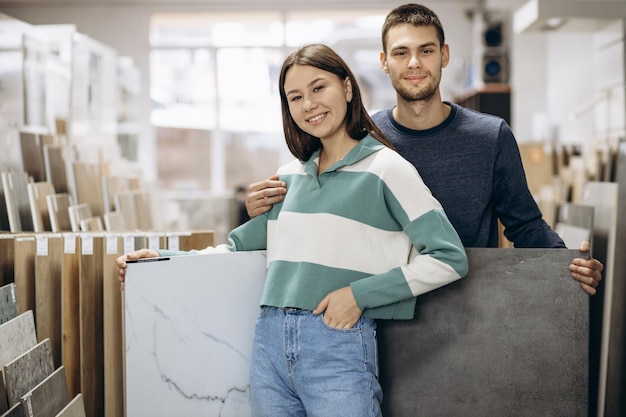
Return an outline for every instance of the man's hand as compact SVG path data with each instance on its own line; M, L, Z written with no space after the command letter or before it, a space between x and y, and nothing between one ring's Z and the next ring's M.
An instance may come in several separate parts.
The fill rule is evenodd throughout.
M580 282L581 289L590 295L596 295L596 289L602 279L603 264L596 259L590 257L589 259L579 258L575 258L570 265L571 277L575 280ZM581 244L579 249L581 253L588 253L590 249L590 243L584 240Z
M324 313L324 322L329 326L340 329L350 329L355 325L361 316L362 312L357 304L350 287L344 287L330 293L321 301L313 312L316 315Z
M263 181L251 184L248 188L248 193L246 197L245 204L248 215L252 218L269 211L275 203L282 201L287 191L285 182L279 180L279 176L273 176Z

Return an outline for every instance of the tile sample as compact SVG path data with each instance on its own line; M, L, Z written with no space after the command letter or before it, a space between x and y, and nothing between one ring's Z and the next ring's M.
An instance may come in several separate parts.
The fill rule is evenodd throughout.
M21 401L23 406L27 410L31 417L54 417L64 408L68 405L69 401L64 367L62 366L57 369L43 381L22 397Z
M29 417L27 414L23 409L22 402L18 403L12 407L7 411L0 415L0 417Z
M37 344L34 317L32 311L27 311L12 319L5 323L0 325L0 365L0 403L0 413L4 413L9 409L7 400L6 389L4 383L4 371L3 365L10 362L17 357Z
M33 234L20 234L15 236L14 241L14 279L16 286L16 293L19 313L31 310L35 313L36 309L35 286L35 270L36 240Z
M104 412L104 367L103 352L104 348L103 333L103 275L104 239L103 235L87 234L80 235L79 284L80 350L81 390L88 416L102 416Z
M14 282L14 239L15 235L8 233L0 233L0 252L3 256L0 256L0 285L6 285Z
M103 331L104 346L103 350L104 360L104 417L116 417L124 415L124 381L123 356L124 348L123 337L122 298L123 294L120 290L119 271L116 262L117 257L123 254L123 242L121 236L114 234L106 234L105 239L105 252L103 258Z
M484 249L468 248L469 274L463 279L418 297L415 316L413 320L380 320L378 329L381 381L384 393L383 414L396 417L415 416L416 410L427 416L537 416L542 415L587 416L588 297L571 278L568 267L572 259L581 255L577 250L553 249Z
M14 282L0 287L0 325L18 316L18 310L17 301Z
M102 190L101 168L99 164L93 164L82 162L73 162L74 177L76 184L76 198L78 204L87 204L89 207L93 216L101 216L104 212L104 206Z
M129 265L124 294L126 405L126 415L135 417L181 415L192 416L250 416L249 393L249 365L254 325L259 309L258 305L264 281L266 260L265 251L174 257L164 261L134 263ZM236 314L224 314L225 311L232 311L236 304Z
M135 207L135 203L133 195L130 191L128 192L115 193L114 197L115 207L115 211L122 213L124 217L124 222L128 230L138 230L138 225L137 212Z
M41 232L52 231L50 221L50 217L47 202L47 197L55 193L52 183L43 181L45 182L31 183L27 183L27 188L31 211L33 226L33 230L36 232Z
M529 415L548 415L556 409L568 416L587 416L588 297L569 276L568 265L580 253L576 250L548 249L468 249L471 273L462 280L419 297L416 318L410 321L379 321L379 338L381 379L385 394L384 413L393 417L414 416L417 409L425 415L454 416L515 415L521 409L529 410ZM252 337L265 270L265 258L256 252L186 256L129 264L125 287L125 356L127 415L136 417L181 414L188 416L205 415L238 416L250 415L247 376ZM224 315L234 304L238 305L236 315Z
M20 132L20 145L23 171L33 178L34 182L46 181L43 158L43 146L42 139L47 138L47 136L43 137L36 133L24 132Z
M128 178L115 176L104 176L102 179L103 196L104 202L105 212L115 211L115 195L119 193L127 193L129 190L129 182Z
M104 225L104 229L108 232L119 232L127 230L126 228L123 213L115 211L111 211L103 215Z
M16 358L24 352L35 346L37 343L34 319L33 313L30 310L1 325L0 326L0 364L4 365Z
M86 417L82 394L77 394L70 402L70 403L57 414L56 417ZM123 414L118 415L122 416Z
M80 232L81 230L80 225L82 221L92 217L92 212L90 206L86 203L82 203L80 204L73 205L68 208L69 218L70 216L71 230L73 232Z
M3 183L1 177L2 172L0 169L0 231L10 231L9 215L8 210L5 193Z
M72 231L72 222L71 222L69 209L71 205L70 195L67 193L60 193L52 195L48 195L46 199L52 232L56 233L61 232L67 232Z
M9 173L3 172L1 175L10 228L10 232L34 231L29 198L27 189L28 179L27 173L22 172L13 172Z
M69 193L70 191L68 183L66 161L65 154L69 152L69 148L61 145L44 145L44 162L46 174L46 179L53 184L56 193Z
M21 397L28 392L45 379L54 371L54 367L49 339L45 339L32 348L26 351L12 361L4 365L4 369L5 383L9 405L12 406L20 402Z
M73 397L81 391L80 364L81 360L80 349L80 311L79 306L80 292L79 288L80 248L80 238L76 233L63 233L64 244L62 262L61 297L62 337L62 362L65 368L69 395Z
M36 238L37 252L35 259L35 295L36 303L35 318L37 329L38 341L49 338L55 367L61 366L62 361L62 268L64 241L61 234L38 234Z

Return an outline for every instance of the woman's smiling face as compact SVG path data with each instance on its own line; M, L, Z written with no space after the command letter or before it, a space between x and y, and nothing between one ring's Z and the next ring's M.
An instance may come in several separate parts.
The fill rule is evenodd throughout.
M308 65L294 65L287 72L285 78L284 89L287 99L291 116L297 125L304 131L313 136L324 139L345 135L346 125L347 102L349 98L349 79L342 80L333 73Z

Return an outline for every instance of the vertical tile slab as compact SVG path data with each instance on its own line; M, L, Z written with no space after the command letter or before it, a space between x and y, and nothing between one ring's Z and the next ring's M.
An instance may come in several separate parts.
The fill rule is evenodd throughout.
M604 333L606 346L606 363L607 367L606 386L606 398L605 415L626 415L626 319L626 255L626 203L626 142L622 141L617 149L616 162L617 200L615 209L617 213L614 232L614 240L608 242L615 255L612 270L613 279L611 292L606 292L604 313L605 321Z
M380 378L384 393L383 414L394 417L435 416L537 416L558 415L572 417L587 417L588 357L588 297L571 278L568 267L572 259L581 255L577 250L553 249L486 249L468 248L469 274L463 279L418 297L414 320L378 320Z
M68 211L71 224L71 229L73 232L77 232L81 231L80 225L81 221L92 217L92 212L90 206L86 203L83 203L74 205L68 207Z
M69 189L67 175L66 161L65 154L69 152L69 148L61 145L44 145L44 162L46 173L46 177L53 185L56 193L68 193Z
M82 162L73 162L74 177L76 182L76 198L78 204L87 204L89 207L93 216L101 216L104 212L104 202L102 192L102 182L101 169L99 165Z
M100 417L104 415L104 368L103 351L104 347L103 334L103 275L104 235L84 234L80 236L80 272L79 276L80 312L80 346L81 368L81 389L87 414L91 416Z
M69 208L71 205L69 194L65 193L56 194L47 196L46 200L48 208L48 212L50 217L51 230L55 233L72 231L72 225L69 212Z
M16 291L18 307L20 313L31 310L36 313L35 284L35 270L36 240L34 235L22 234L14 236L14 278L16 286Z
M32 177L35 182L45 181L45 171L43 157L43 149L42 136L36 133L26 132L20 132L20 146L21 150L23 171Z
M29 417L54 417L64 408L68 405L69 399L66 380L65 370L62 366L57 369L43 381L22 397L21 402Z
M28 417L26 413L24 411L21 402L19 402L12 407L7 411L0 415L0 417Z
M36 232L51 232L50 217L47 202L47 195L53 195L55 191L51 182L39 182L37 183L31 183L27 184L27 188L30 205L33 224L33 230Z
M102 179L103 189L103 193L105 212L115 211L115 194L120 193L129 192L129 182L128 178L116 176L104 176Z
M38 341L49 338L55 367L62 365L62 274L63 246L64 242L60 234L37 234L36 239L37 251L35 261L35 287L36 309L35 319L37 327Z
M77 394L70 402L70 403L57 414L56 417L86 417L83 399L81 394ZM117 416L122 417L123 413Z
M0 165L0 231L10 231L9 215L8 210L4 187L2 180L2 173L4 171Z
M554 229L561 237L565 243L567 248L573 249L577 249L583 241L592 241L594 211L593 207L578 204L566 203L560 204L557 222Z
M63 236L63 252L61 293L62 339L62 362L66 370L67 383L68 387L69 395L73 397L81 391L80 364L81 359L80 352L80 343L79 274L80 256L79 249L80 247L79 236L73 233L65 233Z
M0 325L18 316L18 311L16 294L15 289L15 284L11 283L0 287Z
M27 393L44 380L54 371L51 348L49 339L45 339L34 347L26 351L12 361L4 365L4 373L7 395L9 406L13 406L20 402L21 397Z
M5 233L0 233L0 252L3 256L0 256L0 285L5 285L14 282L14 234Z
M610 318L612 307L615 279L614 265L622 257L615 250L615 243L617 238L618 204L619 187L617 183L589 181L584 185L582 203L594 209L594 224L592 236L592 255L605 265L602 282L595 296L590 299L590 393L590 415L605 416L605 402L607 394L607 375L609 371L609 365L608 361L611 332Z
M104 340L104 417L122 417L124 413L123 388L123 353L124 349L123 342L122 313L122 292L120 291L119 272L116 262L117 257L123 254L123 245L122 238L116 234L106 234L105 239L105 251L103 259L103 318Z
M122 213L124 217L124 222L128 230L134 230L138 229L138 225L137 212L135 205L133 197L130 191L120 192L114 194L115 211Z
M8 404L5 384L4 383L4 364L10 362L37 344L34 317L32 311L27 311L1 325L0 326L0 365L0 396L0 413L4 413L9 409Z
M10 227L10 231L14 233L23 232L31 232L34 230L33 225L29 198L27 189L28 177L26 173L22 172L12 172L8 173L4 172L1 174Z
M130 417L153 417L158 415L211 416L231 416L244 417L252 415L249 400L249 367L254 326L258 315L258 305L264 281L267 260L263 251L223 254L173 257L165 261L131 263L128 268L124 294L124 304L126 413ZM237 304L237 314L223 314Z

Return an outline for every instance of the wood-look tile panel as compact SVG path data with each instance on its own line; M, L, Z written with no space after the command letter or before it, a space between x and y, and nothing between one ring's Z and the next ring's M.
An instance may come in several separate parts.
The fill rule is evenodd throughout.
M55 367L62 365L62 269L64 241L61 234L41 234L36 237L37 251L35 262L35 286L36 308L35 320L37 325L37 333L39 341L49 338Z
M31 310L36 314L35 281L35 270L36 240L34 235L25 235L16 235L14 241L14 278L16 286L16 291L18 307L20 313Z
M66 232L63 236L64 244L63 252L61 292L62 340L62 362L66 370L67 384L70 397L76 396L81 390L81 379L80 324L80 310L79 306L80 296L79 278L80 264L80 237L76 234Z
M85 234L80 236L80 273L79 277L80 309L80 339L81 361L81 390L85 404L86 411L89 416L100 417L104 415L104 369L103 352L104 348L103 333L103 270L104 248L104 236L98 235Z

